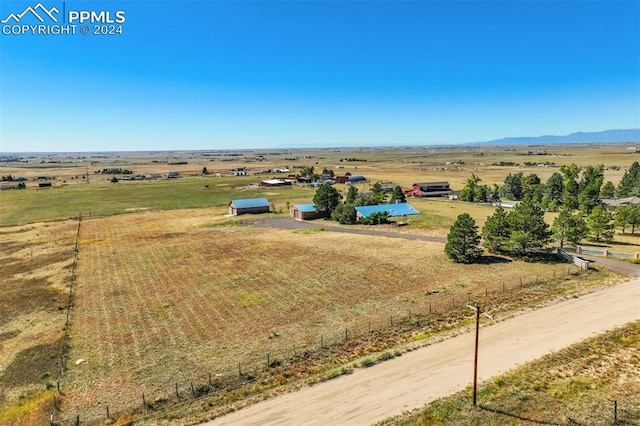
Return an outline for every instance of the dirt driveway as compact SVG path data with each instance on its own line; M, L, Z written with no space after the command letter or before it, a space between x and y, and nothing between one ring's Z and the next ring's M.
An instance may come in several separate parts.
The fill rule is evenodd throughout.
M354 374L276 397L213 420L208 425L367 425L418 407L430 401L458 391L471 383L474 339L471 331L407 354L367 369L357 369ZM480 332L479 379L484 380L544 355L631 321L640 320L640 279L636 278L627 283L525 313L513 318L488 326L483 326Z

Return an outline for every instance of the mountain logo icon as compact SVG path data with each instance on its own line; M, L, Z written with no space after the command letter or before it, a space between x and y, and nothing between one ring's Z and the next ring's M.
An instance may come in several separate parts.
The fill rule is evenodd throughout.
M8 15L5 19L0 21L0 23L5 24L9 23L12 19L16 23L20 22L24 16L30 13L32 15L42 23L46 22L43 16L47 17L54 22L57 23L58 19L53 15L59 13L59 10L55 7L48 9L40 3L37 3L34 7L28 6L23 12L18 14L12 13Z

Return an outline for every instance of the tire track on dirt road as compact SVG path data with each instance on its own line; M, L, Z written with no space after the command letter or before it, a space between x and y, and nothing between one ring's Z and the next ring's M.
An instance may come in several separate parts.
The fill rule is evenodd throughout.
M358 369L351 375L275 397L215 419L205 424L212 426L230 425L368 425L394 415L420 407L432 400L452 394L471 384L473 359L474 333L470 331L438 343L406 353L399 357L367 369ZM635 278L629 282L527 312L499 323L482 327L480 333L479 380L484 380L547 354L640 318L640 278Z

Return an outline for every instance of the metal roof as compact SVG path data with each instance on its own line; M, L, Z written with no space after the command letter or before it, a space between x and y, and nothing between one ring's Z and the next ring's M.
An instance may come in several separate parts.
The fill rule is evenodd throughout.
M351 175L347 177L350 182L359 181L365 181L366 179L364 176L360 175Z
M312 204L297 204L296 203L295 208L302 212L306 212L304 213L310 212L314 212L316 211L315 204L311 203Z
M407 203L397 203L395 204L385 204L379 205L361 206L355 207L356 211L363 216L367 217L373 213L380 212L388 212L390 217L410 215L419 214L420 212L413 207Z
M231 200L231 204L236 208L246 208L265 207L270 207L269 201L265 198L251 198L249 199L241 199Z

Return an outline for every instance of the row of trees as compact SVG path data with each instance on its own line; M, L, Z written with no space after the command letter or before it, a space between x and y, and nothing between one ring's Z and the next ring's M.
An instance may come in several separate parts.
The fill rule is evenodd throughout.
M495 185L490 186L481 184L481 179L474 174L468 179L460 195L461 200L469 202L490 202L502 199L518 201L531 201L550 211L557 211L563 208L573 210L578 210L587 215L598 205L601 198L620 198L632 196L640 196L640 166L639 162L634 162L624 175L617 187L610 181L604 182L604 165L581 167L574 164L562 166L559 172L554 172L544 184L535 173L525 175L521 172L510 174L506 177L502 185Z
M563 247L566 242L576 245L589 236L597 241L611 241L615 234L613 213L603 206L599 205L593 208L590 214L585 217L580 212L563 209L550 227L544 220L544 211L539 204L527 200L516 206L510 213L500 206L487 219L480 233L472 217L466 213L460 214L450 229L444 251L451 260L463 263L473 263L482 255L483 249L479 246L482 238L484 248L491 253L523 258L534 257L548 252L550 243L555 240ZM640 225L640 205L620 206L614 222L624 229L631 226L631 232L635 233L635 228Z

